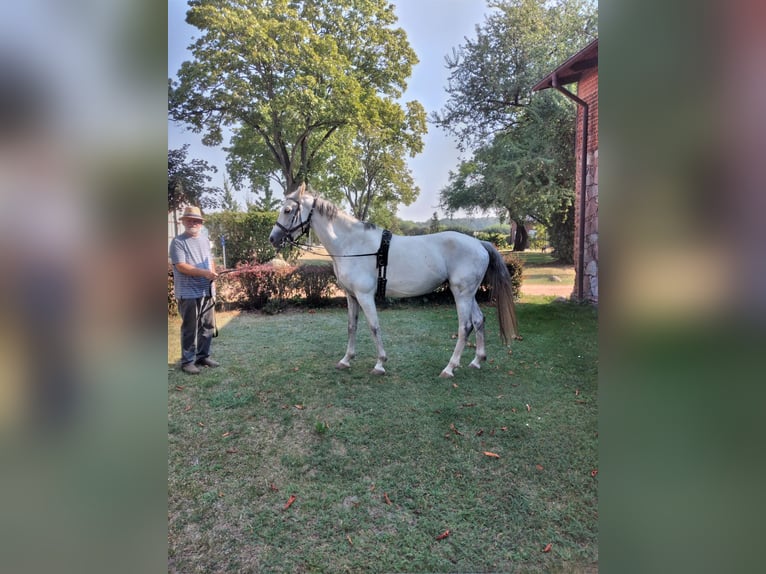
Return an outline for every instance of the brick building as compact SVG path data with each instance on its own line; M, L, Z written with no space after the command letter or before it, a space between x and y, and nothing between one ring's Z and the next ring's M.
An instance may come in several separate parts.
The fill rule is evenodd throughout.
M577 103L576 136L575 229L574 255L576 276L573 298L598 304L598 98L598 38L566 61L533 87L533 91L549 88L556 89ZM577 82L577 95L563 87Z

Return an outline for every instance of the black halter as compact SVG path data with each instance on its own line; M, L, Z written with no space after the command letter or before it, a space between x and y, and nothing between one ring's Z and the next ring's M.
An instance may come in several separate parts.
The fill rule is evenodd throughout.
M287 236L289 241L293 243L298 239L309 232L310 228L311 220L317 201L316 197L314 198L311 209L307 218L304 222L302 219L302 203L291 196L286 199L295 202L298 206L297 213L293 217L291 221L292 226L288 228L284 226L277 221L276 226L282 230ZM300 234L295 237L292 235L295 230L300 230Z

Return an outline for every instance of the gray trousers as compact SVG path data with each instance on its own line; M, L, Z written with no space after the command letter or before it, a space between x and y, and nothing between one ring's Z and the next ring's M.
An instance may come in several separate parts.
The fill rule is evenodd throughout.
M182 365L202 360L210 355L211 342L215 331L214 305L211 296L193 299L177 299L179 313L182 319L181 332Z

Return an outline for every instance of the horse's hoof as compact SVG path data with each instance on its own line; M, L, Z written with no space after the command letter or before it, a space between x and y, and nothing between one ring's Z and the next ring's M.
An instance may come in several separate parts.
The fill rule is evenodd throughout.
M481 368L480 364L473 361L469 364L469 366L470 368L479 369Z
M374 368L371 370L371 374L380 376L385 374L385 370L381 369Z
M347 364L342 362L338 362L336 365L336 369L341 370L347 369L350 368L350 364Z
M446 371L447 370L443 370L440 374L439 377L442 378L453 378L454 376L454 374Z

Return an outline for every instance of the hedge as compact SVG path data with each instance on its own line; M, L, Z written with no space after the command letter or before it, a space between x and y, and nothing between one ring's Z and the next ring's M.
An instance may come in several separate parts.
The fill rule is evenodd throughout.
M217 296L219 307L263 310L268 313L278 312L291 304L306 304L316 308L331 303L333 291L338 287L331 265L275 266L271 264L253 266L242 266L236 271L220 276L216 284ZM522 261L514 254L510 253L503 256L511 276L514 299L519 299L523 273ZM448 284L446 282L428 295L404 299L404 301L414 302L451 304L453 299ZM173 292L173 275L171 270L168 274L168 316L177 314ZM488 285L482 285L477 292L477 301L488 302L492 299Z

